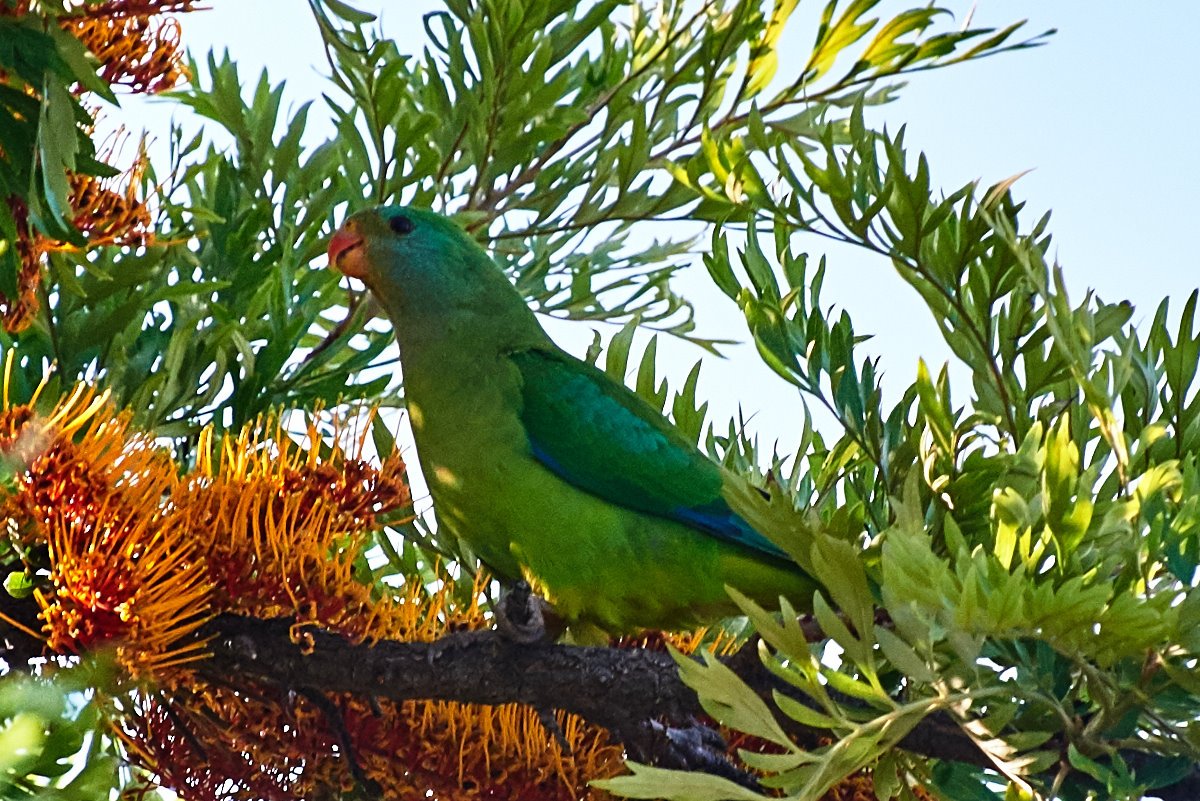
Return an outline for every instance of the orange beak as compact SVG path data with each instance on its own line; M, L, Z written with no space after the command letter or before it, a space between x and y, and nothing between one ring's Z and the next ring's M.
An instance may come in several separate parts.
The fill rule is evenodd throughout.
M348 222L335 232L330 241L327 252L329 264L347 276L363 279L366 275L365 253L363 248L364 240L362 236L357 233L352 222Z

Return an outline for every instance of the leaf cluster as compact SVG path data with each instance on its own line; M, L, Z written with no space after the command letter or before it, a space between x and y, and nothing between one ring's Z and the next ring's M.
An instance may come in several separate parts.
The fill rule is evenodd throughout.
M100 704L93 698L81 700L82 694L115 684L111 669L100 660L55 673L52 682L20 674L0 684L0 797L7 799L42 799L60 801L87 801L108 795L112 788L120 786L119 760L112 742L105 735Z
M908 155L904 134L869 128L861 101L842 119L825 119L813 143L781 136L756 122L744 136L714 135L705 158L676 166L675 175L704 193L718 225L705 263L715 284L739 305L763 360L807 400L825 408L840 424L832 436L806 429L794 460L773 459L770 484L775 496L756 521L827 587L811 601L826 641L810 645L785 609L784 625L742 599L764 642L763 660L809 700L801 705L784 695L770 712L828 732L833 745L811 753L747 724L747 708L716 706L740 680L712 665L684 670L720 721L786 749L785 755L742 755L792 798L816 799L841 777L872 764L879 797L908 796L917 785L954 797L996 798L988 783L1007 784L1011 798L1133 798L1183 779L1200 758L1189 723L1197 706L1193 680L1197 553L1196 292L1173 321L1165 299L1145 331L1131 325L1132 304L1104 301L1090 293L1072 302L1060 266L1048 264L1048 216L1026 227L1009 178L983 191L973 183L943 195L933 188L928 158ZM826 257L812 271L797 232L852 245L885 258L920 297L960 365L932 373L923 362L896 404L887 405L879 368L848 315L822 303ZM991 769L915 761L892 747L917 721L948 714L991 762ZM706 780L690 777L675 798L743 797ZM637 776L609 786L632 795L670 780L639 768ZM969 380L965 401L951 399L951 374Z
M26 236L30 227L48 238L81 245L83 240L73 224L68 172L99 177L115 176L116 171L96 158L96 146L92 138L92 117L74 86L115 102L111 89L97 73L95 60L82 44L58 25L57 18L63 11L47 4L37 13L12 14L6 2L0 5L0 201L0 292L10 299L16 296L20 257L15 243Z

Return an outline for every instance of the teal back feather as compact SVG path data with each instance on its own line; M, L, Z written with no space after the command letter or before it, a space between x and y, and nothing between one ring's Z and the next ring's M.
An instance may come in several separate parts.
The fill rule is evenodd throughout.
M759 533L729 508L722 495L725 477L721 468L698 450L643 399L595 367L560 352L540 349L515 352L510 356L522 374L524 407L521 414L534 456L564 480L614 504L684 523L699 531L771 557L787 559L786 553Z

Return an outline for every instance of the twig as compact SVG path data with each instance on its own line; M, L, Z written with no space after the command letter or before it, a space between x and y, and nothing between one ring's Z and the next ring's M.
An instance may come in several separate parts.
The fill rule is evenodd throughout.
M345 760L353 778L365 797L372 799L382 798L382 788L365 774L357 758L350 735L346 728L343 716L335 704L322 691L312 688L301 688L297 692L319 709L324 716L330 728L337 737L342 756Z

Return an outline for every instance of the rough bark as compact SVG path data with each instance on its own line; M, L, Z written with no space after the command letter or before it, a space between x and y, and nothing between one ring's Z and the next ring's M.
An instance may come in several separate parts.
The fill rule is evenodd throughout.
M213 658L199 668L216 676L240 675L294 689L305 688L358 693L394 699L436 699L485 704L523 703L539 710L565 710L607 729L625 745L632 758L664 766L717 772L744 783L745 775L713 758L720 736L700 722L706 718L695 694L681 681L674 660L662 651L565 645L546 642L520 644L491 633L453 635L431 643L380 642L373 645L350 643L337 635L313 631L312 651L304 655L290 639L287 621L264 621L225 615L207 626ZM932 716L921 722L900 742L903 749L924 756L990 768L990 759L946 716ZM752 649L743 649L729 663L750 686L764 696L786 687L760 664ZM1192 801L1200 797L1200 771L1194 770L1178 783L1154 791L1154 796L1169 801ZM828 732L805 727L780 716L783 725L800 744L814 747Z

